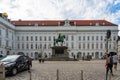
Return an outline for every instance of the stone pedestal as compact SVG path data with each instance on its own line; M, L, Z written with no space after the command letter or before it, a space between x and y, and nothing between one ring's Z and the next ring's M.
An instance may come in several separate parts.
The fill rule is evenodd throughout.
M52 55L50 59L48 60L53 60L60 61L65 60L69 60L69 55L67 51L68 47L64 46L55 46L50 48L52 48Z

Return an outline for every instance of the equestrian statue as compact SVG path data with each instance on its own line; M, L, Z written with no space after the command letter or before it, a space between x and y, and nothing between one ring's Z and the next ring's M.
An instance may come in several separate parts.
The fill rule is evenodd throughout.
M56 46L56 43L59 47L58 42L61 42L61 46L63 46L64 38L65 40L65 35L62 35L60 33L57 39L54 38L54 46Z

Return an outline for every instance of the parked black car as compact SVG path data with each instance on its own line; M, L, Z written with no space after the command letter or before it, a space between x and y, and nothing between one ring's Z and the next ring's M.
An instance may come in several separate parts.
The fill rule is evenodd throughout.
M31 65L30 62L29 58L25 56L21 55L9 55L7 56L0 61L3 62L3 63L5 67L5 74L8 75L6 74L15 75L19 72L25 70L29 70Z

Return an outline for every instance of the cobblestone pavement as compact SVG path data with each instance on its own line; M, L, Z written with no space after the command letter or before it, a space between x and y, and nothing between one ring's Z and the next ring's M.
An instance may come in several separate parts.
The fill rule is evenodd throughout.
M56 80L57 78L57 69L59 70L58 74L59 78L59 80L81 80L81 70L83 70L83 80L105 80L105 69L106 71L105 64L105 60L95 60L91 61L46 61L45 63L41 63L41 64L37 61L33 61L33 66L31 70L32 80ZM28 71L23 71L25 72L22 72L16 75L17 76L6 77L6 80L30 80L30 73L29 75ZM118 72L116 72L114 76L113 75L111 80L120 80L118 76L120 76L118 73L120 70L120 64L117 66L119 66L118 68Z

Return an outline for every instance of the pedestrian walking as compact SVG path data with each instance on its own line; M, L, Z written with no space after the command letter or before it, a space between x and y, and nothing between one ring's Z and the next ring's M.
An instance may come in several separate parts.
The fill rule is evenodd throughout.
M117 67L118 57L117 53L114 53L113 58L113 60L114 70L117 71Z
M113 58L111 54L107 54L106 67L106 75L108 75L109 69L113 77L113 72L112 67L113 69Z

